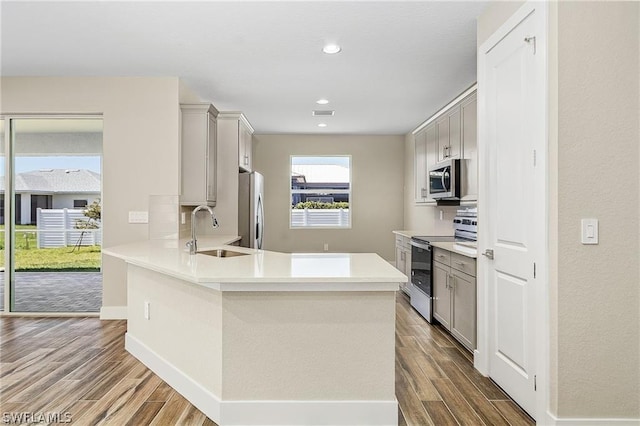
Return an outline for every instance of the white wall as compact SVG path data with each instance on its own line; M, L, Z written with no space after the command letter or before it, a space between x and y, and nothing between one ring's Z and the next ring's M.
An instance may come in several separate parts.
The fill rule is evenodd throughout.
M1 110L3 114L18 113L41 114L91 114L102 115L104 121L103 136L103 205L102 216L105 247L146 239L148 235L148 226L144 224L128 224L128 211L147 211L149 194L179 194L179 82L177 78L167 77L117 77L113 78L93 77L3 77L1 81ZM123 261L103 255L103 307L126 306L126 269Z
M403 195L402 190L404 170L404 136L293 135L254 135L254 168L265 176L265 226L264 243L266 249L285 252L322 252L324 243L329 243L329 252L375 252L391 262L395 256L395 242L392 230L403 229ZM352 155L352 228L328 230L312 229L289 229L290 195L290 155Z
M550 412L560 418L640 418L640 233L640 149L640 4L636 2L560 2L550 4L549 65L549 172L549 220L550 268L549 272L550 348ZM478 20L478 42L482 43L492 33L519 7L519 3L493 2ZM600 243L594 247L580 244L580 218L597 217L600 222ZM614 170L617 184L611 185L609 179L601 179L600 170Z
M52 208L57 209L61 209L65 208L74 209L73 204L75 200L87 200L87 205L91 205L95 201L100 199L100 194L54 194L52 200Z

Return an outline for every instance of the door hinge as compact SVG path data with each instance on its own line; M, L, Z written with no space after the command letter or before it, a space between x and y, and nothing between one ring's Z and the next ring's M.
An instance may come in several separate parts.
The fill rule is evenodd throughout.
M524 40L526 42L533 45L533 53L535 56L536 52L536 37L534 36L528 36L530 37L525 37Z
M537 375L534 375L534 391L537 391Z
M533 278L536 278L536 264L534 261L533 266Z
M533 166L535 167L537 163L537 153L535 149L533 151Z

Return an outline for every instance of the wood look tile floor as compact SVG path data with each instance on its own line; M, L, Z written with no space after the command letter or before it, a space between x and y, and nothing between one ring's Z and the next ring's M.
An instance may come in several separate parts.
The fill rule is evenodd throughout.
M73 425L159 425L216 425L211 420L124 350L125 321L101 321L96 318L32 318L6 317L0 320L0 421L6 422L5 415L25 413L59 413L63 421L68 414ZM399 404L398 425L533 425L533 421L490 380L480 375L472 366L471 355L438 326L431 326L411 308L405 295L398 293L396 308L396 393ZM47 424L33 421L21 424Z

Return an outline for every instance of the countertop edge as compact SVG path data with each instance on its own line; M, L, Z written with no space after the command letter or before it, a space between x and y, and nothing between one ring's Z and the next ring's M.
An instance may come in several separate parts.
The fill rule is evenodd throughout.
M169 253L181 250L181 241L164 242L147 240L103 249L103 254L122 260L128 264L213 290L229 292L241 292L294 291L301 292L324 291L348 292L379 291L399 291L400 283L407 282L408 278L394 268L387 271L383 269L379 275L354 274L356 276L326 276L321 274L316 276L289 276L285 274L281 276L277 274L268 276L249 276L241 274L211 275L206 270L192 273L186 269L166 264L148 257L153 253L152 248L154 243L160 245L154 249L164 251L162 244L167 244L166 249ZM271 252L260 250L256 254L272 257L276 262L288 256L305 255L301 253L290 254L277 252ZM225 248L240 251L249 251L256 250L224 244ZM223 238L217 237L217 242L233 243L237 238ZM346 253L344 255L363 255L358 253ZM378 255L380 262L389 263ZM310 255L326 255L324 254L310 253ZM199 257L201 263L203 258Z
M434 247L440 248L469 258L477 259L477 249L469 248L469 252L456 249L456 243L452 242L431 242L430 244ZM474 253L470 253L473 249Z

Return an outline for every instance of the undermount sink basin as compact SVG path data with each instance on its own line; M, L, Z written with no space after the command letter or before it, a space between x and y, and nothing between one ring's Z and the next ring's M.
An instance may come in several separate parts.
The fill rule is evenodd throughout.
M210 256L223 257L231 257L248 255L249 253L240 252L231 250L221 249L215 249L211 250L205 250L196 252L199 254L202 254Z

